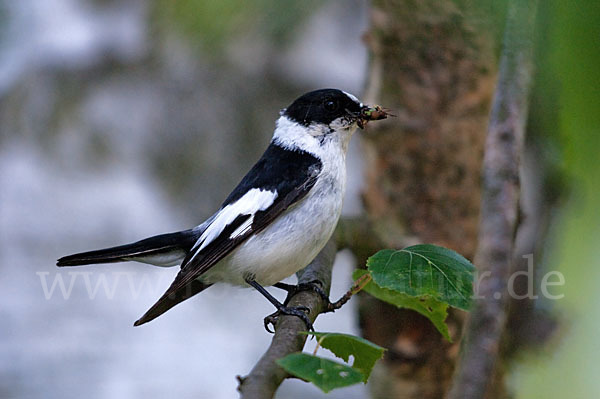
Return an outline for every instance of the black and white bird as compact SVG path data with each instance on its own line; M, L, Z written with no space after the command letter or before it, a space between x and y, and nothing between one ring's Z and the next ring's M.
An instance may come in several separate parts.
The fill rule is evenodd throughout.
M166 292L134 325L140 325L152 320L176 305L216 283L222 282L237 285L254 287L269 299L281 313L298 315L310 326L305 313L298 309L285 307L262 287L274 285L308 265L323 248L331 236L340 216L346 183L346 153L350 139L357 126L363 127L369 120L383 119L387 115L378 107L372 108L364 105L353 95L337 89L321 89L304 94L280 112L272 140L262 156L223 203L218 211L201 224L189 230L155 236L130 244L66 256L58 260L57 266L72 266L127 261L135 261L161 266L181 265L181 269Z

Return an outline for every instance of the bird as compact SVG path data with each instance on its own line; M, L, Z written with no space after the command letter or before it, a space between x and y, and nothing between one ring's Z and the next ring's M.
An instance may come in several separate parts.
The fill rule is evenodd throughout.
M173 307L217 283L254 287L276 307L276 315L287 314L298 316L312 329L304 308L289 307L275 299L264 287L273 286L290 290L289 285L280 282L307 266L324 247L332 235L340 217L346 182L346 155L350 139L357 127L363 128L371 120L385 119L387 113L378 106L371 107L363 104L354 95L339 89L318 89L304 94L280 111L272 138L265 152L224 201L218 210L201 224L190 229L151 237L133 243L61 257L56 263L59 267L131 261L161 266L180 266L180 270L167 290L147 312L133 324L138 326L151 321Z

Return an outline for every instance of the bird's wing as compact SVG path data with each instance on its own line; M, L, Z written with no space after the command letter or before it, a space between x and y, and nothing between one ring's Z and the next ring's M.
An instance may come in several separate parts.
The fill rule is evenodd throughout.
M169 288L150 310L134 324L139 325L151 320L159 315L155 310L161 307L163 302L176 295L227 255L249 237L264 229L289 207L303 198L314 185L321 170L322 165L319 159L308 153L288 150L271 144L266 152L225 201L219 211L213 216L212 221L204 230L182 263L181 270Z

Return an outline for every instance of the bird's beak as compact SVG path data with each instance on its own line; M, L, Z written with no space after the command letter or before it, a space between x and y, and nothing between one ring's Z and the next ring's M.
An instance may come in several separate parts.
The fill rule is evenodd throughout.
M369 121L379 120L386 119L388 115L393 116L383 108L378 105L372 106L363 106L361 109L360 114L357 120L357 124L359 128L364 129Z

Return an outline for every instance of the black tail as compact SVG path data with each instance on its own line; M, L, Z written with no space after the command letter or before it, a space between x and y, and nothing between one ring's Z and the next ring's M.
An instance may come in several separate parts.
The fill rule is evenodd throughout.
M103 263L110 263L131 260L136 260L133 258L149 258L173 252L182 252L184 256L193 246L197 238L197 234L190 230L160 235L152 237L130 244L92 251L75 254L60 258L57 262L57 266L74 266Z
M186 287L169 295L164 296L156 303L139 319L134 324L135 327L146 323L158 317L179 303L190 298L204 290L212 285L204 283L198 280L192 280Z

